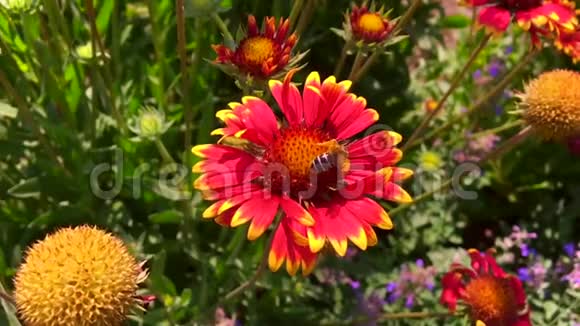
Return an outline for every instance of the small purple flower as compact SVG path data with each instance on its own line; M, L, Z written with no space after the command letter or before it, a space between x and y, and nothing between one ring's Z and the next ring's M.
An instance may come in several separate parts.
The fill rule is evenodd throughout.
M414 304L415 296L413 293L409 293L406 298L405 303L405 308L406 306L409 310L410 309L412 308Z
M530 253L529 246L527 244L523 244L519 246L521 247L520 248L521 254L524 257L528 257Z
M481 79L483 75L482 71L479 69L477 69L477 70L473 72L472 77L475 80Z
M504 49L504 53L507 55L511 54L512 52L513 54L513 46L509 45Z
M566 243L563 248L565 253L570 257L573 257L575 253L575 244L573 243Z
M362 284L358 281L353 280L353 281L350 282L350 284L351 288L357 290L355 289L359 289L361 285Z
M527 282L531 280L530 272L528 268L526 267L522 267L518 269L518 275L519 279L523 282Z
M504 68L504 66L500 61L496 60L494 60L487 67L489 75L494 78L497 78L502 72Z

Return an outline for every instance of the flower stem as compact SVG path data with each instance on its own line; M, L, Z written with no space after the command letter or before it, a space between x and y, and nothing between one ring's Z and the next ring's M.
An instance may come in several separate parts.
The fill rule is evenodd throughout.
M429 125L432 119L443 109L444 105L449 97L458 86L477 57L480 52L484 49L493 34L486 34L476 49L474 49L470 56L468 60L458 74L454 78L449 88L438 102L436 108L427 115L425 117L418 127L412 134L409 139L402 148L403 151L407 149L410 145L414 143L417 138L422 134Z
M489 161L498 159L506 153L514 148L528 138L532 133L532 128L529 126L520 131L520 132L507 140L476 162L474 163L480 165ZM444 182L437 188L417 196L412 203L401 205L393 209L389 213L391 216L404 210L412 206L417 203L429 198L440 191L446 190L449 186L453 185L456 180L452 177Z
M424 137L416 139L412 144L410 142L407 149L411 148L425 142L425 141L433 138L457 123L459 121L477 112L491 99L497 96L518 74L522 69L526 67L531 60L539 52L535 50L532 50L526 54L523 59L506 74L499 83L488 92L478 98L468 110L452 118L447 122L445 124L429 133Z
M0 299L1 299L15 307L16 305L15 301L14 301L13 297L6 293L2 291L0 291Z
M187 58L185 22L185 15L184 0L176 0L177 32L177 41L178 53L180 61L181 84L182 88L182 98L185 122L185 139L184 139L186 151L189 153L192 143L192 130L193 114L190 96L190 82ZM196 43L196 49L199 49L199 44ZM196 21L196 30L199 25ZM189 154L185 154L187 158L189 158Z
M395 35L399 35L406 26L410 21L415 12L420 6L422 4L422 0L414 0L413 2L406 11L403 15L399 21L396 26L396 30Z
M363 51L359 49L355 58L349 74L348 79L352 81L356 75L359 75L357 73L360 67L363 63L365 55L364 55Z
M314 7L314 0L305 0L306 4L304 6L301 14L297 24L295 30L296 35L300 36L303 33L307 26L311 18Z
M163 35L160 34L161 32L157 17L157 4L158 0L147 0L146 2L149 13L150 22L151 28L152 40L154 51L155 57L159 66L158 76L159 84L159 89L161 90L161 94L159 96L159 105L166 113L168 109L166 104L165 87L166 67L165 60L166 62L166 57L164 52ZM177 23L178 31L179 29L179 20ZM179 5L177 9L179 11Z
M175 163L175 161L171 155L162 141L158 138L157 137L154 141L154 142L158 150L160 155L165 163Z
M300 14L301 10L305 0L294 0L294 3L289 16L290 26L294 26L296 23Z
M47 152L49 156L64 172L66 176L70 177L72 176L71 172L67 169L62 160L58 155L56 151L42 132L34 117L33 113L24 99L17 92L2 70L0 68L0 84L5 89L7 94L12 97L21 114L26 124L28 124L38 141Z
M279 223L276 223L272 231L268 240L262 256L260 264L254 273L252 277L233 290L226 294L221 301L222 302L228 301L241 294L245 291L251 288L263 274L267 269L269 254L274 238L275 233Z
M235 41L226 24L222 19L217 13L212 13L212 18L216 24L218 28L222 33L226 42L226 46L227 45L235 44Z
M478 164L486 161L495 160L499 158L506 153L521 143L529 137L533 132L531 125L523 129L517 134L513 136L498 146L479 161Z
M348 79L350 80L354 83L361 79L362 77L368 70L380 55L380 51L374 51L362 65L355 75Z
M340 78L340 75L344 67L349 48L351 47L351 43L346 41L342 49L341 54L335 68L334 72L334 76L338 79Z
M378 321L392 320L403 319L416 319L439 318L445 318L452 317L456 314L449 312L403 312L399 313L386 313L379 316Z
M105 58L106 48L105 50L104 44L98 30L96 23L96 15L92 0L86 0L85 2L91 33L93 58L93 62L96 62L96 54L100 51L102 57ZM109 88L109 103L113 115L123 135L127 134L127 126L116 102L116 92L111 70L109 65L105 63L103 69L106 82Z
M516 120L504 124L498 127L481 131L473 134L468 138L471 139L476 139L480 137L492 134L494 134L519 126L523 124L523 120Z

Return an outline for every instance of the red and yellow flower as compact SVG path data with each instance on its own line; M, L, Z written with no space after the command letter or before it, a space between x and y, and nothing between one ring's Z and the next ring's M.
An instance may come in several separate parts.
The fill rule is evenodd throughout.
M573 32L568 32L560 33L555 41L555 46L560 50L572 58L573 62L576 63L580 62L580 29Z
M471 268L456 263L451 266L450 270L442 279L443 290L440 300L442 304L447 306L452 313L456 310L458 302L467 306L469 315L477 326L531 326L526 298L522 283L516 276L508 274L499 266L493 257L494 250L488 250L485 254L473 249L468 250L471 260Z
M275 17L267 17L264 21L264 28L261 32L258 27L254 15L248 15L248 24L246 36L236 44L235 48L231 48L225 45L212 45L217 55L215 62L227 73L243 77L248 76L259 79L268 79L281 72L285 73L301 59L302 55L292 56L292 51L297 41L298 37L294 34L289 35L290 23L288 19L281 18L277 26Z
M561 31L573 31L578 24L573 2L568 0L462 0L464 4L474 7L482 7L478 15L477 22L492 32L497 33L502 33L506 31L511 22L515 22L523 29L530 32L535 44L539 46L539 36L557 33Z
M195 187L201 190L205 199L215 201L203 214L203 218L213 218L222 225L233 227L249 223L247 237L251 240L258 238L272 225L277 225L269 254L269 268L276 272L285 261L287 271L294 275L300 267L305 275L313 269L318 254L325 246L332 247L340 257L346 254L348 240L363 250L377 243L377 237L372 227L390 229L394 226L386 210L372 198L384 199L403 203L412 201L411 196L396 183L412 175L412 171L394 166L402 157L402 152L395 147L402 139L396 132L380 130L353 141L354 136L366 130L378 120L378 112L368 108L365 99L348 92L351 81L336 82L334 76L321 81L318 73L312 72L306 80L302 93L291 82L293 71L282 81L270 80L269 88L285 119L280 122L267 102L255 97L243 97L241 103L229 103L229 109L219 111L216 115L226 125L212 133L222 136L222 144L197 145L192 152L204 159L193 167L193 172L202 174L195 182ZM316 167L315 161L335 162ZM273 223L279 213L279 223Z
M371 11L365 4L360 7L354 5L348 18L352 32L357 40L360 40L366 43L379 43L387 39L394 26L387 17L387 15L382 12L382 8L378 11Z

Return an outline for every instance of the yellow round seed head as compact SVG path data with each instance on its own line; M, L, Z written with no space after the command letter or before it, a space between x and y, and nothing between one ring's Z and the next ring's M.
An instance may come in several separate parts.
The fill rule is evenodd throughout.
M530 82L525 88L524 93L519 95L521 99L520 106L524 109L523 116L524 120L541 136L546 139L562 140L580 133L580 73L567 70L554 70L542 74L538 77Z
M121 325L135 302L135 292L139 283L140 267L136 261L129 253L121 240L101 230L88 226L81 226L74 228L64 228L46 237L29 248L24 263L20 266L15 279L15 290L14 295L19 314L26 325L37 326L76 325Z

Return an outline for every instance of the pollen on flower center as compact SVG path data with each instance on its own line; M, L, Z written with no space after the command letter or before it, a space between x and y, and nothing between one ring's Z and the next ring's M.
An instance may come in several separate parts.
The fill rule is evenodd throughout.
M473 279L466 287L466 302L468 302L471 308L473 317L477 320L481 320L490 324L497 322L515 320L518 314L518 310L515 295L510 286L509 280L488 275Z
M288 171L292 178L308 178L312 163L318 156L328 152L332 148L329 144L330 138L328 135L317 129L309 129L302 127L291 127L281 131L281 136L275 141L268 154L269 161L282 164Z
M360 18L358 23L360 29L370 33L374 33L381 32L385 29L383 19L379 14L373 13L364 13Z
M276 50L276 45L272 39L265 37L261 36L257 36L246 39L241 46L241 52L244 58L249 64L254 65L260 65L266 61L270 58L274 57Z

